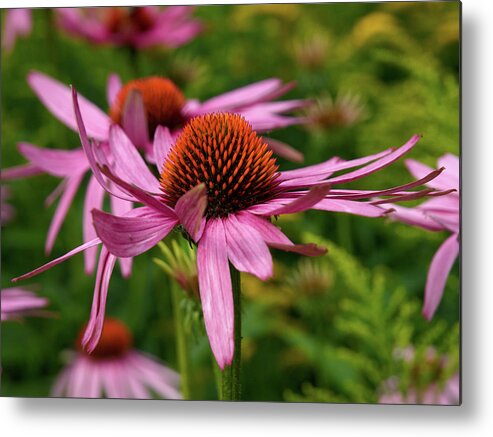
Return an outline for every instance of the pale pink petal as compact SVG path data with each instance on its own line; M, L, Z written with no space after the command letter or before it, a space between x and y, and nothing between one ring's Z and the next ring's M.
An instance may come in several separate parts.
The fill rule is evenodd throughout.
M83 174L76 174L73 176L68 178L61 197L52 220L48 231L45 249L46 254L50 254L57 236L65 218L69 208L74 198L78 188L83 178Z
M135 146L145 148L149 140L147 117L142 95L140 91L133 89L128 93L124 106L122 117L122 124L123 128L130 139Z
M90 318L82 339L82 345L89 353L93 351L97 345L101 335L104 322L106 303L109 284L114 266L116 261L116 257L109 253L104 245L101 250L98 267L91 311Z
M322 200L312 207L312 209L353 214L366 217L381 217L387 214L388 210L368 203L339 199L328 198Z
M114 158L115 171L121 178L135 185L144 190L151 192L155 192L159 191L159 182L150 171L137 150L125 133L118 125L113 125L110 129L109 143L112 155Z
M131 201L136 201L140 202L149 207L172 219L176 219L176 215L172 209L159 200L154 197L148 193L137 187L128 183L112 173L109 169L106 167L102 169L102 173L105 175L120 188L129 193Z
M4 169L0 169L0 181L5 181L23 178L33 176L39 175L43 173L42 169L30 163L21 165Z
M269 212L271 216L301 212L314 207L317 204L324 198L330 190L330 184L321 184L313 187L310 190L284 206L278 207Z
M459 249L458 234L453 234L442 244L434 256L430 266L426 283L423 314L426 319L431 320L441 300L444 290L447 278L452 267L459 253Z
M437 222L426 215L424 211L419 208L409 208L403 207L399 205L393 204L389 204L388 207L395 210L389 214L390 218L397 220L410 225L420 227L427 230L432 231L438 231L443 230L443 226Z
M274 153L288 160L295 162L303 162L304 158L303 154L289 145L283 142L271 138L263 137L263 140L269 147Z
M234 307L230 271L228 261L225 231L222 221L218 219L212 219L208 221L197 251L197 264L200 294L205 325L211 348L218 365L222 370L227 365L231 364L234 353Z
M18 148L21 154L37 168L41 169L50 174L55 176L62 177L72 176L76 173L84 173L90 168L86 157L82 149L70 150L57 150L40 148L28 143L19 143Z
M132 211L136 214L142 213L138 216L117 217L99 210L93 210L93 220L97 235L112 254L119 257L134 257L148 250L153 247L167 235L174 227L177 223L177 220L160 214L144 207Z
M456 178L457 182L457 188L459 184L460 162L458 157L450 153L447 153L438 159L438 167L446 167L446 173L450 175L455 178Z
M272 258L267 245L258 231L254 227L240 222L233 213L223 220L226 237L228 257L232 264L240 271L252 274L265 281L273 275L273 265Z
M66 367L57 377L50 393L50 397L64 397L67 389L68 382L71 377L71 366Z
M16 278L12 279L12 282L15 282L33 277L57 265L75 255L91 247L101 244L101 239L97 238L81 245L72 250L68 252L64 255L51 261L40 267L30 272Z
M265 242L271 247L277 248L286 251L298 253L308 256L319 256L326 253L326 249L313 244L307 244L297 245L291 242L287 236L276 226L267 219L262 217L257 216L246 211L243 211L235 215L240 223L248 225L254 228L258 232L259 232Z
M5 11L5 16L4 27L2 37L2 47L5 51L9 51L13 49L16 40L18 36L28 36L32 30L32 21L31 10L23 8L6 10Z
M441 190L455 189L459 189L458 182L458 178L448 173L446 169L440 176L431 181L427 184L429 187ZM404 162L409 171L416 179L420 179L433 170L432 168L418 161L412 159L408 159Z
M83 234L84 242L97 238L97 236L92 221L91 211L94 209L101 209L103 205L103 201L105 192L95 177L92 175L89 181L84 202L83 217ZM88 249L84 252L85 268L86 274L91 274L94 270L96 262L97 250L96 246Z
M173 144L173 139L169 130L168 127L158 126L156 130L153 145L154 160L158 171L160 173L162 172L164 164Z
M180 197L175 207L175 211L181 224L196 243L199 240L204 230L205 224L205 219L204 215L207 207L207 194L205 184L199 184Z
M48 76L38 72L31 72L28 76L28 83L41 101L50 112L63 123L70 128L77 131L77 123L74 114L70 88L53 79ZM99 140L105 140L108 135L108 130L111 123L110 117L88 100L81 96L79 98L80 110L84 119L88 135Z
M133 203L121 199L113 196L110 197L111 206L111 210L114 215L119 216L124 216L128 215L133 208ZM118 259L123 277L127 278L130 277L132 268L133 258L118 258Z
M101 43L107 41L109 37L108 32L104 24L104 23L90 17L84 17L81 13L80 8L57 8L56 11L58 22L62 28L73 35L86 37L91 41L95 43Z
M107 85L107 98L108 106L111 107L114 103L117 96L119 92L122 87L122 83L120 78L117 74L113 73L109 75Z

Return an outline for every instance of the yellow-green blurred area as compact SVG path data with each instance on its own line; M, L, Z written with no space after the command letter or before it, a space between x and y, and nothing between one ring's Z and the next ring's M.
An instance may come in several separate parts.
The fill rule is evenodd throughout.
M275 76L298 85L286 97L314 99L311 124L283 129L269 134L303 152L307 165L336 156L348 159L376 153L388 147L402 145L416 132L424 137L408 156L435 167L437 158L447 152L459 155L459 2L392 2L372 3L200 6L195 13L205 24L205 32L191 42L175 50L153 49L139 52L134 66L126 49L91 44L64 34L54 26L52 10L34 10L33 34L17 41L14 51L2 54L1 74L2 169L25 162L15 147L19 141L56 149L80 148L78 136L59 122L43 106L26 83L28 71L37 70L77 87L78 92L106 110L106 79L115 71L126 81L139 76L160 75L172 78L189 98L204 99L252 82ZM457 262L450 275L440 307L431 323L423 320L421 309L428 266L446 233L432 233L384 219L372 219L315 211L281 218L278 223L293 241L326 244L330 252L320 259L303 259L297 255L274 251L276 277L265 283L243 275L243 399L255 401L377 402L386 379L398 378L401 390L433 383L442 384L459 366L459 270ZM80 255L25 283L35 284L40 295L48 297L55 318L28 318L21 322L1 323L2 396L47 396L56 375L62 368L80 329L89 317L95 276L85 276ZM123 320L133 332L135 347L152 354L177 369L169 278L151 260L161 254L155 249L135 259L131 279L123 280L117 267L110 283L107 313ZM8 183L17 217L2 228L2 288L10 287L10 279L47 262L43 244L55 206L45 207L45 199L60 181L45 175ZM190 306L190 337L192 352L192 393L194 400L217 398L210 351L195 304ZM50 256L59 256L82 242L83 193L80 189ZM360 189L379 189L412 181L402 161L351 186ZM440 373L396 359L396 352L409 346L415 348L417 360L430 346L447 359L447 366ZM299 166L279 158L281 170Z

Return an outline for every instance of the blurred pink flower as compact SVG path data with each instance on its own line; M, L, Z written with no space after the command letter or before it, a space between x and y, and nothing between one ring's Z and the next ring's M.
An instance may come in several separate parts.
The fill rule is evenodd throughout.
M439 190L453 190L449 194L428 200L414 208L407 208L396 205L391 205L395 210L391 217L402 222L431 231L447 231L452 233L439 248L434 256L429 269L425 290L423 314L426 319L431 320L442 298L447 278L459 252L460 218L459 175L459 158L451 154L447 154L438 159L438 166L446 168L442 174L426 184L430 187ZM418 179L429 173L433 169L415 160L407 160L406 165L411 174Z
M12 287L14 288L1 289L0 295L1 321L12 320L17 320L27 316L34 316L43 315L43 312L39 310L45 307L49 304L47 298L40 297L31 291L17 287Z
M91 354L84 352L80 347L80 340L76 344L78 350L74 354L69 364L60 374L54 384L51 395L55 397L90 398L102 398L100 397L131 399L152 399L152 391L165 399L182 399L178 390L179 382L179 374L165 366L152 357L132 348L133 339L130 332L123 323L116 319L106 318L104 324L100 342Z
M195 8L188 6L170 6L163 8L152 6L144 7L111 7L89 8L57 8L58 22L62 28L73 35L84 38L95 44L112 44L118 46L129 46L140 49L158 45L174 48L181 46L196 37L203 29L202 23L192 17Z
M2 48L6 51L11 51L14 47L16 39L21 36L25 37L31 34L32 28L32 14L30 9L9 9L5 11L5 17L2 38Z
M435 382L443 379L443 373L447 366L449 359L445 356L440 356L434 347L428 347L423 355L416 356L414 347L410 346L404 349L396 350L394 354L397 360L403 360L406 364L411 366L409 387L403 392L399 379L395 377L390 378L383 383L383 392L379 399L379 403L384 404L419 404L460 405L460 377L458 371L449 377L442 384ZM423 386L423 374L434 379Z
M196 100L186 100L180 90L168 79L153 77L135 80L123 86L118 76L114 74L109 77L107 85L107 98L110 109L108 115L81 95L79 101L88 135L101 143L98 147L99 153L105 154L108 160L113 160L108 145L111 125L120 124L134 144L144 150L148 161L155 163L152 142L157 126L169 127L172 137L176 139L183 127L192 117L209 112L228 111L238 112L244 116L260 131L270 130L301 122L299 118L280 115L308 104L305 100L270 101L290 90L294 84L284 84L278 79L269 79L220 95L201 103ZM18 150L28 160L28 164L2 170L1 179L5 181L39 174L44 172L62 179L61 183L46 200L47 207L60 198L47 235L45 250L49 255L79 187L90 167L89 163L82 149L69 150L56 150L40 148L28 143L18 143ZM41 101L52 114L68 127L77 131L70 88L39 72L31 72L28 77L29 84ZM83 241L88 242L96 237L90 213L93 208L101 209L104 201L104 190L92 175L86 190L83 214ZM302 155L287 145L275 140L266 140L276 152L291 159L300 160ZM111 200L111 211L117 215L126 214L132 207L132 203L113 196ZM90 248L85 253L85 268L88 275L94 271L97 254L96 248ZM120 259L123 275L127 277L131 272L131 259Z
M114 160L108 163L95 145L89 141L74 89L74 105L82 144L97 180L112 194L145 205L119 217L93 209L93 220L98 237L39 268L14 280L24 279L40 273L86 249L103 243L90 320L83 339L84 346L91 351L97 344L101 331L109 282L116 257L134 257L153 247L179 224L197 245L197 264L200 294L206 328L213 353L221 369L230 364L234 354L233 325L234 314L229 262L240 271L250 273L265 281L273 275L273 263L269 247L313 256L322 254L325 250L314 245L295 245L271 221L271 217L314 209L348 213L369 217L380 217L388 212L367 199L381 195L392 196L392 201L416 198L430 191L404 191L422 184L439 175L441 170L433 171L419 181L379 191L329 190L333 186L354 181L374 173L391 164L413 148L420 137L416 135L401 147L351 161L334 158L322 163L295 170L280 172L271 151L242 116L226 113L198 116L190 121L175 142L168 128L159 127L156 131L153 149L160 180L156 179L120 127L115 125L111 130L109 146ZM358 167L363 167L332 178L334 172Z

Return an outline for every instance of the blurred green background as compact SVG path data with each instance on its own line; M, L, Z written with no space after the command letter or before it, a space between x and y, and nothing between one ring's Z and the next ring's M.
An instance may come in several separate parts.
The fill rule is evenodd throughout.
M50 10L35 10L32 36L18 40L14 52L2 54L1 97L2 169L25 162L16 149L16 142L25 141L44 147L71 149L79 146L78 136L52 117L27 85L26 76L32 68L53 76L64 83L76 85L79 92L106 110L105 88L108 75L116 71L125 82L137 76L162 75L173 79L189 98L203 99L270 76L298 83L288 98L312 98L318 101L310 113L318 122L272 132L271 137L285 141L304 153L306 165L337 155L347 160L401 145L416 132L425 135L409 156L435 167L436 159L447 151L459 155L459 2L399 2L296 5L201 6L195 11L207 28L204 33L187 45L171 51L155 49L138 53L136 66L123 48L93 46L56 30ZM420 314L428 265L446 234L428 232L393 222L312 211L281 219L279 223L293 241L316 241L329 245L329 254L318 260L303 260L297 255L275 252L276 277L265 284L244 275L243 336L243 400L265 401L377 402L385 380L397 376L404 392L420 378L419 384L441 383L459 367L459 271L457 263L449 279L442 302L432 322L426 322ZM2 396L47 396L51 386L90 311L94 278L84 275L81 255L30 281L48 299L57 316L1 324ZM177 368L169 279L151 260L161 253L156 249L135 259L132 277L125 282L116 268L110 286L107 314L123 319L133 331L136 346ZM9 183L17 218L2 228L2 288L10 287L10 279L45 263L44 240L55 207L45 208L44 200L59 181L46 175ZM200 325L191 331L194 399L216 399L216 393L208 342ZM53 256L58 256L81 243L83 189L78 194L54 247ZM449 358L447 368L438 374L421 369L418 377L410 364L396 358L396 351L412 344L419 359L430 346ZM357 184L358 189L376 189L408 182L411 176L400 162ZM280 159L281 169L294 168L298 165Z

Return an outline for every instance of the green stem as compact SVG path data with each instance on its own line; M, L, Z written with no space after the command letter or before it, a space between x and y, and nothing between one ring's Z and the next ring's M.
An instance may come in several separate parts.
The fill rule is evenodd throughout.
M220 400L231 400L235 401L240 400L241 388L240 374L241 360L241 290L240 273L230 264L231 277L234 306L234 354L232 364L224 369L222 373L222 389L220 395Z
M178 360L178 364L180 373L181 389L182 396L184 400L191 399L190 375L191 377L187 340L187 336L184 325L184 317L182 305L182 302L185 297L184 291L173 281L171 281L173 309L174 313L175 324L176 344Z

